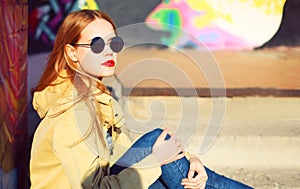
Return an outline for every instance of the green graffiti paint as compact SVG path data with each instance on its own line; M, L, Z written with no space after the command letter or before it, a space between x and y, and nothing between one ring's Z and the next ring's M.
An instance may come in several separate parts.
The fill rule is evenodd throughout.
M162 28L160 28L164 31L168 31L172 33L171 34L170 37L161 37L161 41L166 45L170 45L175 44L176 40L180 35L181 31L177 28L181 28L182 24L182 22L179 10L175 9L163 9L153 15L153 19L157 20L160 23L162 23Z

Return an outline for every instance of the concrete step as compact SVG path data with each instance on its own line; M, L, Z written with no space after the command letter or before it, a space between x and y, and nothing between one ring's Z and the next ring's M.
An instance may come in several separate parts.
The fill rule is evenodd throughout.
M157 96L153 97L140 97L123 97L123 107L126 119L126 128L131 131L130 135L133 139L137 137L142 133L157 127L169 127L183 142L188 150L191 152L199 154L205 165L221 174L240 180L258 188L300 188L300 163L299 159L300 155L300 98L248 97L211 99L212 98L170 97L161 97ZM225 108L221 105L225 102Z

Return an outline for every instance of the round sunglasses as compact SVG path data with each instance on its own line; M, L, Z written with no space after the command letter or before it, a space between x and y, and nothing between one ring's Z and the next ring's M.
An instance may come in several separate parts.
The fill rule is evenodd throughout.
M116 53L120 52L122 49L124 45L124 42L122 38L118 36L111 38L111 40L109 43L105 43L104 39L100 37L96 37L92 39L90 44L72 44L70 45L76 46L80 46L88 48L91 48L92 52L96 53L97 54L102 52L103 51L106 44L109 44L112 51Z

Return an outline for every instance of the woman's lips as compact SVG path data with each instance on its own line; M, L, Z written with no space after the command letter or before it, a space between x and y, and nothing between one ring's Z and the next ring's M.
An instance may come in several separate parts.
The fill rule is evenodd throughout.
M101 66L111 67L115 66L115 61L113 60L108 60L100 65L103 65Z

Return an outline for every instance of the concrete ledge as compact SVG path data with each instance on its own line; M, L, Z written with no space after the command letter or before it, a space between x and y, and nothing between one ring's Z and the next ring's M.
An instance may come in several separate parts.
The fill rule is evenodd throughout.
M208 167L217 172L246 183L257 188L269 189L270 188L300 188L299 172L300 166L299 158L300 156L300 97L258 97L207 98L195 97L157 96L124 96L122 100L127 122L125 128L131 131L129 135L133 139L138 137L143 131L158 127L169 127L179 138L183 138L187 141L185 145L188 151L199 154L204 164ZM221 127L211 145L205 152L201 152L200 148L204 141L205 137L210 137L206 132L209 127L209 123L214 123L212 116L212 109L220 103L226 103L226 107L224 116Z
M300 97L300 89L286 89L266 88L234 88L220 89L198 88L193 89L191 88L175 88L177 89L169 88L158 88L150 87L144 88L140 87L130 88L123 87L122 92L122 96L185 96L196 97L194 96L203 97L239 97L256 96L260 96L264 97L268 96L281 97ZM213 91L213 96L211 92L211 91Z
M219 173L244 182L256 188L268 189L271 188L300 188L299 173L300 165L299 161L300 151L299 147L300 143L300 97L243 97L221 98L211 98L164 96L126 96L122 99L127 121L126 128L131 130L130 136L135 139L144 130L159 127L169 127L174 133L179 127L183 127L177 135L183 135L189 137L188 143L185 144L188 151L199 154L203 162L206 166ZM224 118L220 129L212 145L204 152L200 152L200 147L206 134L209 123L212 122L212 110L213 106L226 101L226 106ZM197 115L199 119L195 126L195 110L199 110ZM195 109L194 104L197 104L198 109ZM188 106L183 111L182 106ZM193 133L189 136L185 133Z

